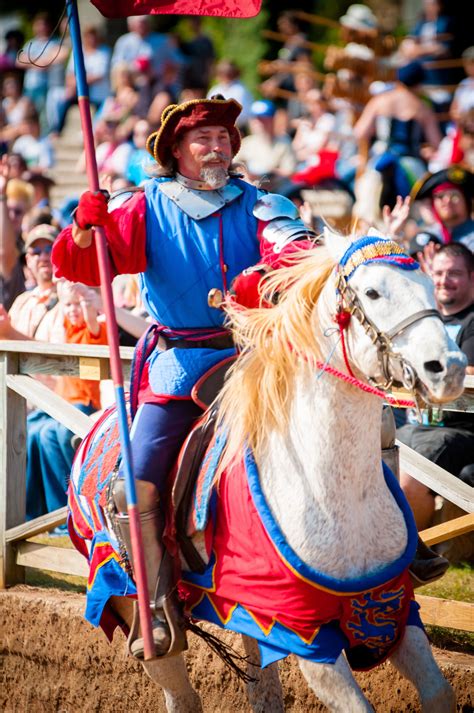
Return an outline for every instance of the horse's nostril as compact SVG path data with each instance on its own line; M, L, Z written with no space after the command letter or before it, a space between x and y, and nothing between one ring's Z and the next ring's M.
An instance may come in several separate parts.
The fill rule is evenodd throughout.
M424 363L424 369L428 372L437 373L441 372L445 369L444 368L440 362L436 360L432 360L434 361L428 361Z

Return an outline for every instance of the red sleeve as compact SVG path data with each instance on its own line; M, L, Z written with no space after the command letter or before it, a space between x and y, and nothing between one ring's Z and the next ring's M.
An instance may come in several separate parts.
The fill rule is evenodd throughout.
M141 272L146 269L146 224L145 220L146 206L144 193L140 191L133 194L133 196L110 214L110 220L105 229L110 258L110 265L112 274L132 274ZM87 248L81 248L76 245L72 237L72 226L68 226L60 234L53 247L52 258L56 278L64 277L70 280L79 281L91 286L96 286L100 285L100 280L95 241Z

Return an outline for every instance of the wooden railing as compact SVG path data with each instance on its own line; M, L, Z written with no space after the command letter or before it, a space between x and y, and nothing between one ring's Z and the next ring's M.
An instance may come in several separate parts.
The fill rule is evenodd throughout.
M25 523L26 417L26 402L46 412L80 437L84 437L93 423L91 418L80 412L34 377L38 375L73 376L96 380L109 379L108 346L56 345L37 342L1 341L0 347L0 588L25 581L25 568L30 567L66 574L88 576L87 562L76 550L61 548L29 541L33 537L64 523L66 519L66 507ZM466 515L424 531L421 535L426 544L439 543L474 530L474 489L403 444L399 443L401 468L442 496L460 507ZM474 605L466 602L443 600L434 597L418 596L423 620L427 623L470 631L474 631ZM455 411L474 412L474 377L466 377L464 395L445 408ZM128 379L133 348L121 348L124 378Z
M1 341L0 347L0 588L25 581L25 567L33 567L62 573L87 575L87 562L77 551L27 542L30 538L66 522L66 507L25 523L26 483L26 402L52 416L81 438L85 436L93 423L92 419L64 400L34 377L38 375L57 376L75 376L95 380L109 379L109 348L104 346L60 345L37 342ZM121 348L124 378L128 378L133 348Z

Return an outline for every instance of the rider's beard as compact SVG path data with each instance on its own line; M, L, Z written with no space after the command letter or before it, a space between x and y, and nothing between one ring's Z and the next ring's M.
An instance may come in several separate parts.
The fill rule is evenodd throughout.
M203 167L200 172L200 175L203 181L212 188L216 189L221 187L225 185L228 179L228 172L226 168L220 167L216 167Z
M228 179L228 170L227 166L221 165L223 166L207 165L205 162L200 171L200 176L203 181L212 188L215 189L219 188L225 185ZM226 160L228 158L222 154L218 154L215 152L204 157L204 161L210 161L218 159Z

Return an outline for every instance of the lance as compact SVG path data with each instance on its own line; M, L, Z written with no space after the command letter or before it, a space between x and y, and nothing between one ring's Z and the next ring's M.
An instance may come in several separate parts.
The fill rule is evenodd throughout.
M114 387L120 438L128 513L130 524L135 583L137 588L139 615L142 635L144 642L144 657L147 661L155 656L144 553L133 469L122 369L119 348L118 330L116 321L111 282L111 271L104 227L97 226L95 230L95 239L97 250L102 299L106 318L107 334L110 352L110 368ZM90 108L89 93L85 70L79 19L76 0L66 0L75 70L78 102L85 149L87 177L90 190L96 192L100 191Z

